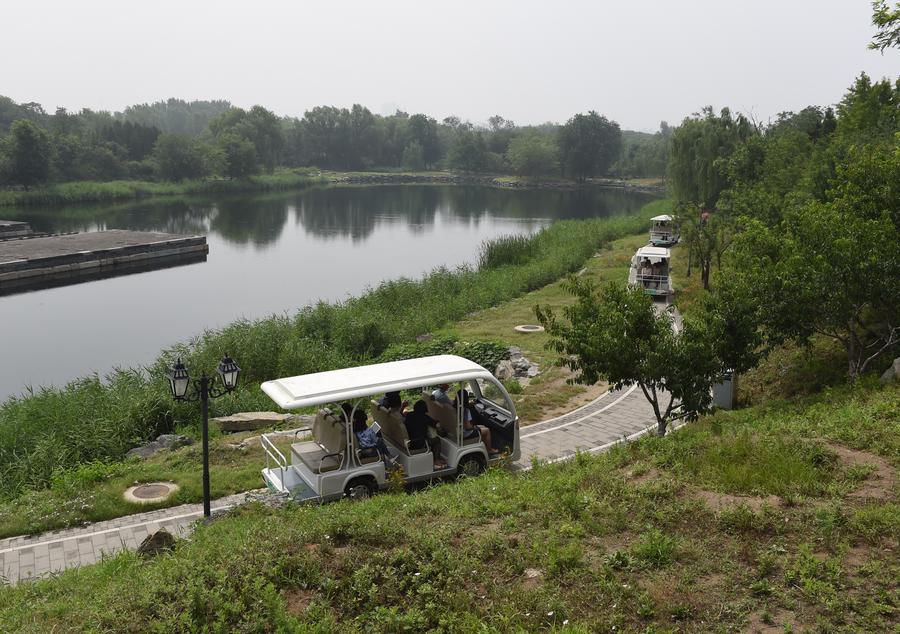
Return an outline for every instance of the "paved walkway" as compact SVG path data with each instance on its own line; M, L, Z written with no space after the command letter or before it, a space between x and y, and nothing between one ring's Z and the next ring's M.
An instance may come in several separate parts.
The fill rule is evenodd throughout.
M162 528L177 536L189 535L195 521L202 516L202 504L189 504L137 514L80 527L29 536L21 536L0 540L0 576L12 584L61 571L67 568L95 563L103 557L125 549L135 549L145 537ZM530 470L533 458L548 462L556 462L568 459L578 451L600 452L619 442L632 439L655 427L654 416L640 389L635 387L615 392L608 392L590 403L562 416L523 428L521 435L521 459L513 468L520 470ZM241 503L255 492L247 492L212 501L212 511L229 508Z

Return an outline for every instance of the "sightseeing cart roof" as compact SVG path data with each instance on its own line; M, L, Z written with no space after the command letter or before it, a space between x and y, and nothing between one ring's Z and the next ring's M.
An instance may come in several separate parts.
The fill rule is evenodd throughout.
M265 382L261 385L262 390L283 409L288 409L332 403L397 391L479 378L494 378L490 371L471 361L455 355L440 355L406 360L361 366L278 379Z
M662 247L646 246L638 249L635 255L640 258L670 258L670 249Z
M658 222L670 222L674 220L673 216L669 215L661 215L651 218L651 221Z

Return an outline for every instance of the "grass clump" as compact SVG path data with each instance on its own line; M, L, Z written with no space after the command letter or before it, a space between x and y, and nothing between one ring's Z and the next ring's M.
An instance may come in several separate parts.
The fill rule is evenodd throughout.
M641 534L639 541L632 549L632 554L636 560L651 568L662 568L671 564L674 560L677 542L675 538L662 532L657 528L652 528Z
M493 269L508 266L525 264L532 259L537 252L538 245L530 236L516 235L505 235L491 240L483 241L479 247L478 261L479 269Z

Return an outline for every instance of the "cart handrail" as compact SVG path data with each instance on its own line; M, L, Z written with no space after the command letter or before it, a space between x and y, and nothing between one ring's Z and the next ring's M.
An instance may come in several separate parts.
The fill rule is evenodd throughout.
M261 434L261 444L266 454L266 465L269 469L269 460L270 458L281 468L282 472L287 468L287 460L283 454L267 436L266 434Z

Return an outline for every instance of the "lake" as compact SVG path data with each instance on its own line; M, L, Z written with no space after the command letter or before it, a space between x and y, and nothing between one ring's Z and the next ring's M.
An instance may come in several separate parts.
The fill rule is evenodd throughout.
M435 267L476 263L480 242L502 235L532 233L558 219L599 217L636 211L655 196L601 187L568 191L542 190L523 191L470 186L383 185L351 187L321 187L297 192L211 199L158 200L102 207L93 206L24 210L10 215L30 223L35 231L58 232L124 229L207 235L210 253L206 262L0 297L4 358L0 368L0 398L23 392L24 386L59 385L92 372L103 374L115 366L130 367L152 362L163 348L239 318L259 318L275 313L291 313L316 300L342 300L386 279L418 276Z

